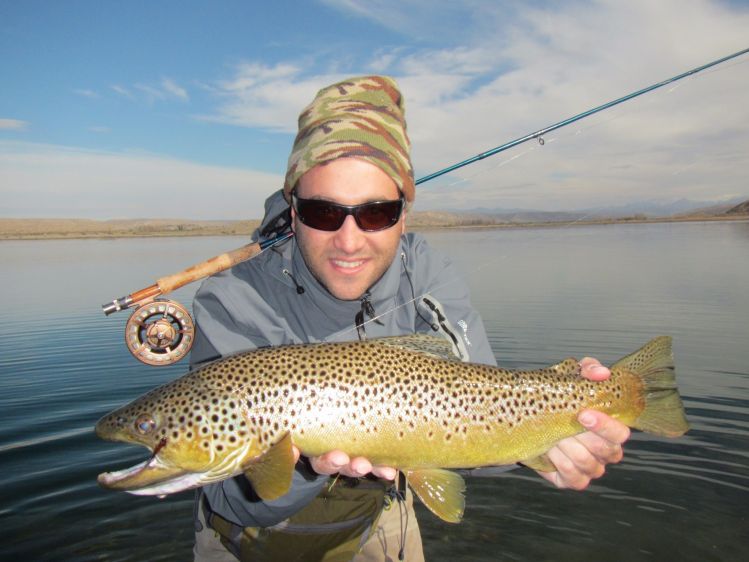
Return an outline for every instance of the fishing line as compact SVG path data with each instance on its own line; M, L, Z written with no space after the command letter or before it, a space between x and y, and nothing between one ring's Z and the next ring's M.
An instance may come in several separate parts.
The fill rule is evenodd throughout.
M449 187L463 183L477 176L502 167L550 143L561 139L566 136L578 136L590 130L626 116L631 117L631 113L637 108L639 112L643 111L643 105L624 108L618 108L604 119L598 119L583 127L577 126L574 131L566 135L558 132L553 138L546 138L546 134L590 116L617 106L624 102L667 85L672 87L656 92L663 95L671 94L684 83L675 83L685 78L697 78L702 71L710 70L705 74L710 74L733 67L739 64L745 64L749 61L734 62L726 67L713 68L724 62L747 53L749 48L738 52L632 93L520 138L504 144L417 180L416 186L498 153L512 148L533 139L539 141L537 146L532 146L520 153L504 159L492 166L478 171L468 177L462 178L443 187ZM588 211L572 221L551 224L554 228L562 229L574 226L594 215L606 205L601 205ZM379 314L364 322L364 326L415 302L428 294L424 293ZM474 274L489 266L507 258L508 254L489 259L468 271L469 274ZM459 277L433 287L432 291L444 288L463 279ZM347 328L329 336L325 341L353 332L354 328ZM500 224L483 227L495 230L513 227ZM648 96L648 106L660 100L660 96Z

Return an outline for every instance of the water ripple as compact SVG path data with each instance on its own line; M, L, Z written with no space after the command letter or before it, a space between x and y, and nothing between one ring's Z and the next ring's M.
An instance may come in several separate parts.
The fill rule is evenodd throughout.
M24 440L0 444L0 453L18 449L37 446L45 443L58 441L82 435L90 435L92 432L92 427L89 426L80 428L73 429L54 434L44 436L40 436Z

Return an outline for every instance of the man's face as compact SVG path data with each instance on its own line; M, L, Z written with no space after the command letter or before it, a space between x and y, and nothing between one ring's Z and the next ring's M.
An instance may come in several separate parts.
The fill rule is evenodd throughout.
M334 296L343 300L356 300L382 276L392 262L398 249L400 237L405 231L405 211L394 226L377 232L365 232L359 229L353 216L347 216L341 228L333 232L317 230L302 224L292 207L293 227L300 250L307 265L318 281ZM297 197L305 199L319 199L346 205L355 205L369 202L398 199L399 191L391 178L376 166L365 161L354 158L341 158L326 164L315 166L301 177L296 188Z

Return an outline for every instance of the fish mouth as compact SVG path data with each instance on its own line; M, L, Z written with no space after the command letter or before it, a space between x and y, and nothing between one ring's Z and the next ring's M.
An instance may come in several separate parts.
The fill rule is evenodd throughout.
M154 454L147 460L128 468L116 471L102 473L98 475L97 480L102 487L112 489L125 489L131 486L134 481L140 477L143 471L152 470L157 470L161 468L166 468Z
M190 472L182 468L173 466L162 461L158 454L161 449L165 447L167 441L163 439L154 450L149 459L131 467L117 471L100 473L97 478L99 485L108 489L124 491L137 495L154 495L161 496L197 487L202 484L202 473Z

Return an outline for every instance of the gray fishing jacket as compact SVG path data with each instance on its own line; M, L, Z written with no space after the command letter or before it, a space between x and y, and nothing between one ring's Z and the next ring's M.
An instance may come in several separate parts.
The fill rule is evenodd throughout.
M364 335L368 338L408 334L417 332L440 334L452 341L455 352L467 361L496 365L480 316L470 305L468 288L449 260L430 247L421 235L407 234L401 238L399 249L391 266L364 296L371 309L360 301L342 301L332 296L311 274L299 251L294 239L204 281L192 302L197 332L191 356L191 366L246 350L272 345L355 340L359 337L355 323L356 316L366 308L370 313L364 315ZM321 490L327 479L314 473L301 461L297 466L290 492L277 500L261 501L252 491L247 479L240 476L203 487L203 492L211 510L240 526L265 527L273 525L287 518L310 502ZM266 225L287 205L278 191L266 201Z

